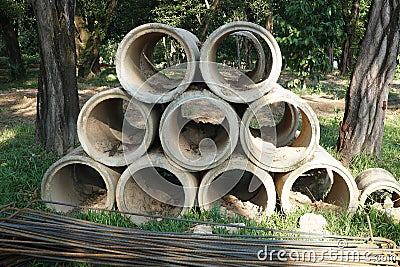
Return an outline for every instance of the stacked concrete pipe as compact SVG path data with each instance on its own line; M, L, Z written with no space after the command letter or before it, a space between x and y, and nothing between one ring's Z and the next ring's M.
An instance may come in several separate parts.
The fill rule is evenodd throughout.
M139 159L128 167L122 174L117 186L116 193L116 199L119 210L132 213L156 215L161 216L174 216L186 213L195 203L198 184L196 176L188 172L184 171L172 163L160 152L156 151L148 154ZM135 215L129 215L129 218L137 225L147 222L153 218ZM168 172L168 177L164 174Z
M115 202L115 193L117 182L121 174L117 171L94 160L85 153L80 146L53 164L45 173L42 181L41 190L42 199L48 201L73 204L106 209L112 209ZM63 212L72 211L72 207L54 204L48 204L48 207ZM88 200L93 203L87 203Z
M242 118L242 123L240 129L240 139L242 147L247 156L257 165L269 171L276 172L285 172L293 170L305 163L311 158L319 142L320 134L319 124L317 116L308 104L298 96L276 84L268 94L250 104ZM283 116L279 122L275 122L274 114L272 112L272 106L283 102L285 107ZM252 131L251 123L258 124L258 135ZM299 123L299 112L301 115L301 130L297 134L297 130Z
M220 27L211 34L204 43L201 49L200 64L201 73L210 90L220 97L230 102L239 103L248 103L258 99L270 90L279 78L282 64L282 56L278 45L272 34L262 27L253 23L240 21L236 21ZM244 31L248 35L257 36L266 43L270 50L272 62L270 66L265 65L262 68L271 70L265 76L260 79L255 80L256 83L242 75L238 71L239 77L237 82L230 82L218 71L219 65L216 60L218 48L224 39L230 35L235 34L243 34ZM261 53L262 46L257 50ZM259 42L251 41L257 44Z
M144 154L157 136L158 125L160 116L160 112L157 107L149 104L143 103L131 97L126 91L121 88L114 88L99 93L88 100L82 108L77 121L77 127L78 137L82 147L86 153L94 159L109 166L125 166L133 162Z
M191 171L199 171L209 169L219 165L227 159L235 149L238 139L239 120L233 108L226 102L211 93L207 91L190 91L185 93L166 108L161 119L159 133L162 146L166 155L175 162L185 169Z
M198 203L200 207L206 210L210 210L215 202L228 195L232 195L243 202L248 201L263 208L263 215L269 215L274 212L276 201L276 195L274 182L270 174L250 162L244 155L238 154L233 154L231 158L218 166L206 172L202 179L198 193Z
M196 36L184 29L176 28L160 23L150 23L138 27L129 32L123 39L118 48L116 56L116 69L119 80L124 89L137 99L146 103L164 103L172 101L180 94L186 90L195 77L197 68L196 63L199 58L199 51L198 47L199 41ZM170 78L155 70L151 63L152 55L156 45L165 35L174 39L184 48L187 62L178 66L184 69L184 77L181 79L176 79Z
M356 184L350 172L339 162L320 146L318 146L313 155L313 158L296 169L290 172L275 174L275 183L277 192L280 202L281 209L287 212L294 211L296 207L291 198L291 192L295 191L294 186L296 182L303 178L307 191L302 193L310 193L313 201L317 201L322 200L327 203L338 206L352 214L357 210L359 192ZM308 176L306 175L315 170L319 175ZM320 180L313 183L308 183L312 178ZM322 198L317 197L319 194ZM311 188L313 186L316 188Z

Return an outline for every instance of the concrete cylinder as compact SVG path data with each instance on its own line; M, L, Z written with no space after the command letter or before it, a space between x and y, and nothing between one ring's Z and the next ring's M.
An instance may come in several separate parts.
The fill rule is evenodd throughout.
M92 159L86 155L81 147L79 147L53 164L46 172L42 180L41 189L41 195L43 200L57 202L72 204L98 208L112 209L115 202L115 190L120 173ZM68 206L53 204L47 204L47 206L61 212L68 212L74 208Z
M249 158L258 166L272 172L287 172L295 169L308 161L312 156L319 142L320 136L320 131L318 119L311 107L305 101L295 94L288 90L284 89L276 84L272 90L266 95L260 99L250 104L242 117L242 123L240 127L240 141L244 151ZM296 130L301 127L300 132Z
M117 206L120 211L126 212L155 215L169 216L173 216L186 213L190 208L194 206L197 194L197 188L198 184L197 179L193 174L189 173L174 165L160 152L151 152L136 161L127 168L121 176L117 185L116 194ZM152 218L134 215L128 215L131 221L137 225L150 221Z
M360 206L363 206L367 204L371 205L375 203L379 203L383 204L384 199L374 199L377 198L381 198L387 193L393 203L393 206L396 208L400 207L400 185L393 175L385 169L379 168L370 168L360 173L356 178L357 187L361 191L360 200ZM378 194L378 196L374 196L374 194Z
M252 80L252 81L257 83L263 79L265 73L266 57L261 42L258 40L256 36L249 32L236 32L232 35L241 36L249 40L255 49L257 58L256 64L253 70L245 74Z
M183 29L176 28L160 23L148 23L140 26L134 29L127 34L119 45L116 56L116 69L119 80L124 89L137 99L146 103L161 103L170 102L186 89L193 80L196 74L196 62L199 59L198 38L191 33ZM167 36L174 39L183 47L185 55L186 63L174 66L168 70L174 71L174 75L170 77L166 72L163 73L156 70L152 62L154 49L156 45L162 38Z
M157 108L149 104L142 103L133 98L121 88L115 88L98 93L88 100L82 108L78 117L77 124L78 137L82 147L86 153L94 159L108 166L126 166L142 156L150 146L157 135L160 113Z
M296 206L295 200L293 197L293 192L299 192L309 196L311 201L317 201L322 200L323 202L339 206L351 213L355 212L358 206L358 199L359 193L354 179L348 170L319 145L314 154L312 159L295 170L285 173L275 173L275 184L279 200L283 211L288 212L295 210Z
M229 104L209 92L205 90L203 91L190 91L186 92L179 98L168 106L163 113L160 124L159 133L162 146L166 155L176 163L185 169L191 171L199 171L212 168L225 161L231 154L235 148L238 140L239 119L234 110Z
M215 30L207 39L204 43L201 49L200 62L200 69L205 82L215 94L228 101L238 103L246 103L251 102L261 97L270 90L279 77L282 65L282 56L278 45L271 33L261 26L249 22L237 21L222 26ZM231 81L219 71L220 66L217 62L217 52L222 41L230 35L238 32L247 32L257 37L265 42L269 48L272 61L269 66L267 61L264 69L270 69L269 74L264 77L255 83L245 75L231 69L227 71L232 73L239 78L235 81Z
M202 179L198 193L198 203L200 207L206 210L210 210L212 207L214 202L227 195L232 195L243 201L249 201L263 209L263 214L268 215L272 214L274 212L276 201L276 195L274 183L270 174L254 165L243 155L234 153L232 157L220 165L206 172Z

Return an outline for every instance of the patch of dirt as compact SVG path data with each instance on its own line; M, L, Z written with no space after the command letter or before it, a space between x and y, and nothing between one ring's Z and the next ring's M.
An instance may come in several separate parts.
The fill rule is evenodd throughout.
M37 99L36 101L37 92L37 88L10 88L12 89L0 90L0 129L13 125L17 123L34 123L36 117ZM97 87L79 83L78 85L79 91L78 89L80 108L90 97L99 92L109 89L109 88L105 86Z
M254 220L259 221L262 219L263 213L263 208L257 205L256 205L249 201L244 202L232 195L227 195L222 198L216 201L216 203L219 207L220 214L224 214L228 218L234 218L238 215Z

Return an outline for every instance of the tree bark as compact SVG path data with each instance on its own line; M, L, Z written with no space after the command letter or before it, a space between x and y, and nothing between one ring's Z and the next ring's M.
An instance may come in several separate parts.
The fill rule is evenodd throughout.
M200 41L203 42L205 40L208 29L214 15L219 3L219 0L214 0L212 6L209 6L209 3L208 6L210 10L211 8L211 14L204 26L200 36Z
M75 26L77 34L76 39L77 50L78 76L84 78L95 76L99 75L101 71L99 59L100 59L100 46L104 38L105 33L111 21L113 11L114 11L117 5L117 0L109 0L106 9L107 10L93 11L93 20L97 22L90 28L88 23L89 19L84 17L82 10L78 8L75 14Z
M396 59L400 51L399 45L400 39L400 0L375 0L370 8L370 14L369 21L365 35L361 45L357 62L353 73L351 82L346 97L346 104L344 118L340 128L340 133L337 145L337 149L349 158L363 151L369 154L375 154L379 155L381 151L384 128L384 122L388 98L389 86L393 79L396 69Z
M38 86L36 129L38 138L44 143L47 151L53 151L59 155L64 153L77 142L76 123L79 111L79 107L76 74L76 64L74 30L74 16L75 0L59 0L55 1L43 0L33 0L32 2L37 22L41 62L40 63L40 72Z
M352 6L351 11L352 12L348 13L348 1L344 1L342 4L344 17L345 26L345 30L347 37L342 46L341 70L341 75L346 75L351 67L351 59L353 55L353 50L352 46L355 34L357 24L360 12L360 0L352 0Z
M20 46L18 40L18 34L17 25L11 21L6 17L0 17L0 32L2 33L0 36L3 41L6 48L9 59L11 72L11 79L17 79L23 77L25 74L25 70L21 54Z

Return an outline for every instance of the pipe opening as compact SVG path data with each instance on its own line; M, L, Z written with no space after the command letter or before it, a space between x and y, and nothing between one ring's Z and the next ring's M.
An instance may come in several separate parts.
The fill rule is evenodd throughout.
M53 174L52 180L48 182L48 193L49 191L51 201L80 205L89 207L104 208L107 203L107 187L103 177L97 170L87 165L78 163L66 165ZM64 206L56 205L58 210L66 212L72 210L73 208Z
M252 23L240 21L236 21L222 26L214 31L204 43L201 50L200 63L200 67L204 80L215 94L228 101L236 103L244 103L254 101L260 98L272 89L273 84L278 80L280 74L282 63L281 53L278 44L272 35L264 28ZM251 46L255 48L253 53ZM231 48L236 46L236 50Z
M362 203L363 205L368 207L369 206L377 207L380 208L377 206L384 207L387 205L392 206L392 204L394 208L399 208L400 206L400 194L393 189L388 187L383 189L381 185L380 187L378 187L372 192L367 196L364 203Z
M292 186L289 194L290 204L293 207L301 207L310 206L316 208L327 208L335 210L342 208L346 209L349 205L351 197L351 192L346 182L345 178L333 170L325 168L315 168L307 171L301 174L295 181Z
M216 60L218 72L219 75L214 75L221 82L227 82L235 88L235 90L246 90L245 86L250 86L253 82L257 83L266 79L270 72L272 66L266 58L270 60L273 58L268 44L258 35L242 31L244 32L234 32L222 40L217 49L216 56ZM233 46L236 49L232 49Z
M286 172L294 169L310 157L317 143L319 137L319 133L317 128L318 123L311 113L304 110L301 105L297 105L279 99L275 100L268 99L269 95L249 107L243 117L243 124L241 128L241 143L249 157L253 158L262 164L268 170L279 172Z
M130 104L128 100L120 98L110 98L102 101L95 106L88 115L87 123L84 127L85 136L88 142L87 145L94 154L96 154L97 158L110 157L122 157L124 153L128 153L130 151L135 151L142 143L144 139L146 131L146 120L139 109Z
M220 208L220 211L230 214L234 213L253 219L259 218L263 214L267 207L268 201L268 195L265 186L258 176L249 171L238 169L231 169L233 170L228 170L218 175L208 187L203 196L203 204L206 208L212 206Z
M238 121L233 109L224 102L221 102L219 99L209 98L201 94L178 102L172 104L165 112L161 122L160 133L162 145L166 154L173 160L180 165L189 170L202 170L211 168L224 161L233 151L236 146L238 134L237 130L238 126Z
M159 40L155 39L152 43L147 43L142 49L140 59L140 70L142 74L142 82L146 82L148 92L155 95L161 95L174 89L182 83L187 71L187 57L184 48L177 39L167 35L158 35ZM133 49L129 49L129 53L138 53ZM130 67L135 69L138 67L134 65ZM145 35L139 38L144 38L147 36Z
M182 209L185 205L185 192L182 184L176 175L166 169L157 167L146 167L131 174L131 176L127 181L122 191L122 196L123 204L126 210L133 213L138 213L165 216L175 216L181 213ZM145 222L149 220L148 218L136 216L136 220Z

